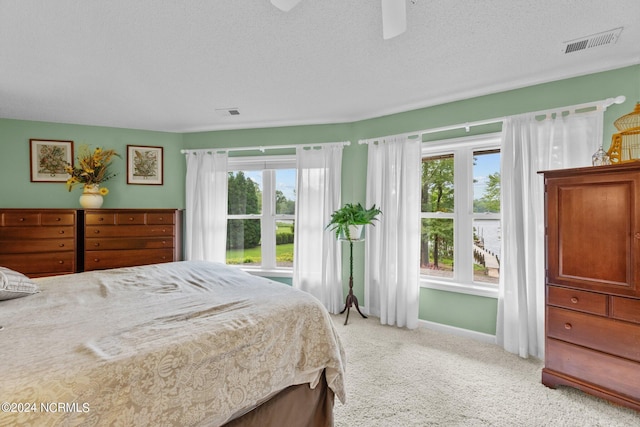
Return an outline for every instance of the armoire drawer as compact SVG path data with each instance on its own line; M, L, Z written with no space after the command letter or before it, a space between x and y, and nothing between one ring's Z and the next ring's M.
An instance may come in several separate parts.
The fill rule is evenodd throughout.
M547 337L546 345L545 369L554 371L574 377L579 381L594 384L596 388L604 388L623 395L635 400L640 399L640 363L600 352Z
M611 317L617 319L640 324L640 299L634 299L618 297L611 297Z
M547 307L547 336L553 338L569 342L640 362L640 325L573 311L552 307Z
M547 298L548 304L574 310L606 316L608 304L607 295L567 288L552 286L547 286Z

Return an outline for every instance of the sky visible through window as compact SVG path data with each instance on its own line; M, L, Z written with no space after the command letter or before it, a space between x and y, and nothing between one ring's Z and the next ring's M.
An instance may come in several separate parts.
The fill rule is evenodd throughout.
M484 155L476 156L474 168L474 178L477 180L474 184L474 198L482 197L484 193L488 180L489 175L500 171L500 155L498 153L491 155ZM277 190L281 191L288 200L295 200L296 177L296 173L295 169L285 169L283 170L278 170L277 177ZM262 188L262 171L246 171L244 175L250 178Z
M474 173L474 199L477 199L483 196L489 179L489 175L500 172L500 156L499 152L494 154L475 156Z
M278 169L276 176L277 176L276 189L281 191L288 200L295 200L296 176L296 169ZM262 187L262 171L246 171L244 175L258 184L261 189Z

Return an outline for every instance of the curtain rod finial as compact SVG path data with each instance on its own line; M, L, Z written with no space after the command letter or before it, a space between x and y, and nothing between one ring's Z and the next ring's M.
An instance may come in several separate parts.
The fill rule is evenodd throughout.
M606 99L605 103L606 105L604 106L609 106L615 104L621 104L625 102L626 101L626 97L623 95L621 95L614 98L610 98Z

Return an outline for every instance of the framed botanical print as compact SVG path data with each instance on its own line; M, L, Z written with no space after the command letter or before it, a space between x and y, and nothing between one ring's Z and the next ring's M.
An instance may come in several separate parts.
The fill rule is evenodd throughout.
M59 140L52 140L30 139L30 160L31 182L66 182L69 176L64 168L73 163L73 141Z
M163 185L163 147L149 146L139 146L127 145L127 184L157 185Z

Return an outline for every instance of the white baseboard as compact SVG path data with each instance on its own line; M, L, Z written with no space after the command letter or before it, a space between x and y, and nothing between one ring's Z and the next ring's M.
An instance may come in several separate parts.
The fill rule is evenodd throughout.
M470 330L442 324L438 323L419 319L418 323L420 327L422 327L440 332L447 333L454 335L475 339L475 340L492 344L497 344L496 336L480 332Z
M497 341L496 336L484 333L461 328L429 321L418 319L418 323L419 327L422 327L440 332L474 339L478 341L497 345ZM369 312L368 306L359 306L362 312L368 315L378 316Z

